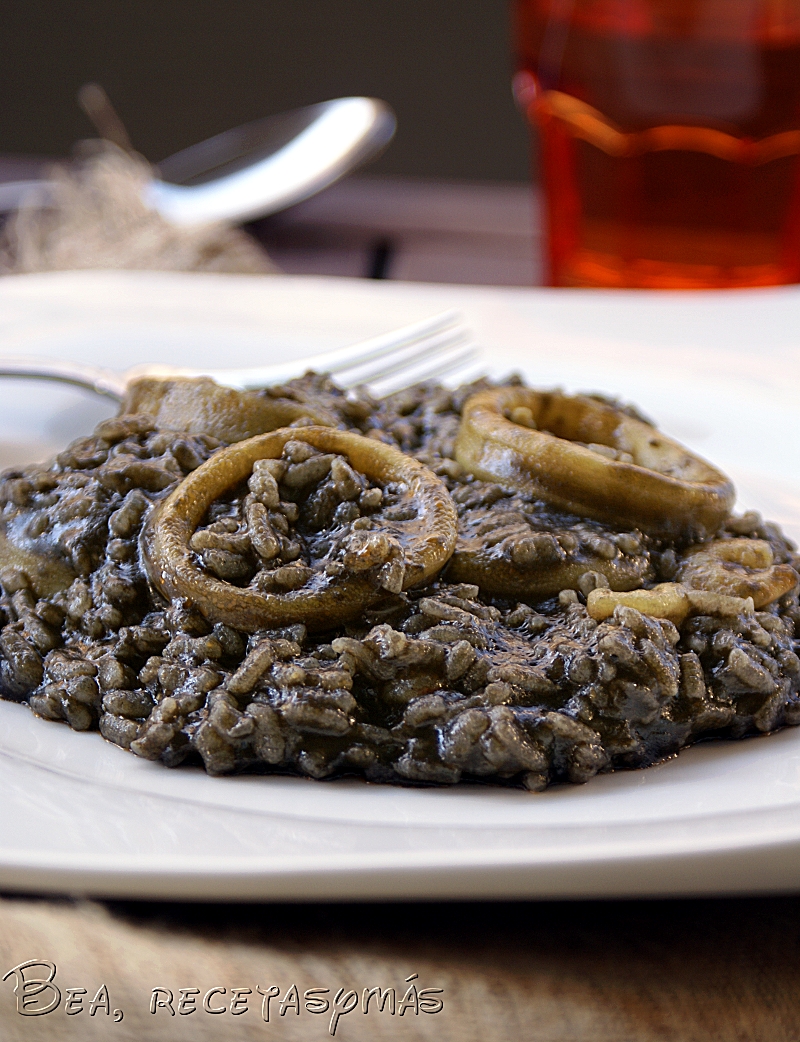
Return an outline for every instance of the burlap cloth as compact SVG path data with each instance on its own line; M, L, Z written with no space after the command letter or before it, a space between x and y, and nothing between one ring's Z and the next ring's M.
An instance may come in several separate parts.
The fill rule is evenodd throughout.
M275 1039L300 1042L330 1038L330 1014L296 1013L290 996L282 1016L279 1005L294 984L302 1006L305 989L329 988L328 999L357 992L358 1006L338 1019L335 1038L360 1042L501 1042L781 1042L800 1039L797 950L800 933L800 901L796 897L750 900L520 904L292 906L110 905L11 899L0 900L0 976L27 959L54 961L60 988L84 987L83 1012L68 1017L62 1004L48 1015L32 1017L16 1013L12 976L0 985L0 1040L7 1042L98 1039L215 1042ZM398 1010L413 973L417 989L440 988L444 1006L439 1014ZM397 1009L361 1011L364 988L396 988ZM124 1012L119 1024L100 1005L92 1018L87 1007L105 983L110 1007ZM195 1013L180 1015L176 1010L180 988L197 988ZM246 1013L230 1015L232 988L251 988ZM162 1006L149 1013L153 988L172 991L174 1015ZM258 987L279 987L265 1024ZM223 988L208 1003L227 1012L212 1015L198 1008L211 988Z

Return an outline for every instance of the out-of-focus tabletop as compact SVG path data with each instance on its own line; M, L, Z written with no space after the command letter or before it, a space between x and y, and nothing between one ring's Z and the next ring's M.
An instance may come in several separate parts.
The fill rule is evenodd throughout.
M406 281L521 286L540 284L542 275L540 255L540 211L538 195L529 184L450 182L389 178L351 177L292 209L251 226L279 266L289 274L319 274L389 278Z
M714 1038L724 1042L780 1042L800 1039L800 899L794 897L586 902L240 905L158 904L56 900L34 895L0 897L0 998L0 1038L5 1042L98 1038L171 1040L282 1039L295 1042L335 1036L347 1040L451 1040L455 1042L692 1042ZM525 286L540 282L538 202L528 185L449 184L361 177L348 179L313 200L249 227L284 271L295 274L329 274L424 281ZM28 176L34 169L22 160L0 163L0 180ZM27 986L28 1014L17 1012ZM41 1012L57 996L52 1012Z
M30 959L53 963L62 1003L49 1014L25 1017L16 1013L12 974L0 987L0 1036L4 1042L75 1042L98 1038L187 1042L264 1039L311 1042L331 1037L368 1042L703 1042L789 1042L800 1037L797 961L800 905L798 898L645 902L305 905L83 904L27 898L0 899L0 963L2 974ZM80 1012L66 1013L67 989L82 988ZM46 979L50 971L41 966L29 970L29 978ZM312 1013L314 998L330 1004L324 1012ZM190 1001L180 1013L181 988ZM382 1011L376 1003L392 988L391 992Z

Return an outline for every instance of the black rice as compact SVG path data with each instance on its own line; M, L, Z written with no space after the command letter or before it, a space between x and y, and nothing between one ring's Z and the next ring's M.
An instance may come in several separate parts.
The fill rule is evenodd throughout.
M454 558L431 585L403 593L402 554L385 531L409 518L409 506L353 469L344 457L318 452L300 440L288 442L282 459L257 463L247 484L212 506L190 545L208 575L273 594L300 588L320 569L352 568L357 560L380 576L383 598L354 623L310 636L303 625L248 634L209 621L181 600L168 604L149 586L140 562L139 534L153 507L221 444L207 433L170 428L170 415L123 414L68 447L53 463L6 472L0 480L0 693L79 730L98 728L108 741L169 766L198 760L213 775L238 771L294 772L321 778L354 773L379 782L450 784L467 779L542 788L556 781L584 782L600 771L647 766L702 738L746 736L800 723L800 668L794 632L800 616L796 589L763 609L734 615L693 615L677 626L625 606L600 623L587 612L586 599L594 589L633 590L675 580L687 547L550 509L546 504L464 474L453 449L462 403L485 383L456 389L424 384L379 402L359 393L344 394L326 377L311 375L263 394L313 420L322 411L340 426L397 446L430 467L446 484L460 515L460 537ZM777 529L752 513L730 520L716 539L759 539L768 542L776 562L798 566L794 548Z

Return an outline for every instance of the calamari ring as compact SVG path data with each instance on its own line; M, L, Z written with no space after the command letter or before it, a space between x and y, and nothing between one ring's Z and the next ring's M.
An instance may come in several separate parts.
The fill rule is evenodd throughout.
M650 556L641 539L626 532L625 538L634 545L624 552L616 545L614 533L594 533L590 522L566 528L554 527L559 523L537 526L537 514L525 516L513 511L482 511L485 517L482 524L479 512L461 518L457 546L448 567L448 577L454 581L477 584L482 590L498 596L534 603L556 595L563 589L581 590L584 577L591 574L604 576L612 590L634 590L655 577ZM580 535L587 535L601 545L602 553L581 541ZM496 524L496 532L487 531L488 523ZM509 533L507 537L497 541L504 531Z
M442 568L453 552L457 533L456 513L444 483L426 467L389 445L349 432L323 427L282 428L221 449L180 483L149 518L142 535L142 555L150 582L168 599L183 597L213 622L223 622L245 632L302 623L315 630L325 629L357 616L382 594L369 579L360 573L321 577L314 590L302 589L276 594L241 588L208 575L195 562L188 543L213 501L248 478L256 460L279 458L287 441L302 441L319 450L345 455L356 469L379 484L403 483L417 510L414 537L404 549L404 589L425 582Z
M691 589L717 592L726 595L743 598L752 598L755 608L762 608L794 589L798 582L798 574L790 564L775 564L772 548L766 540L748 538L737 538L728 540L719 540L687 550L678 569L677 579Z
M712 615L722 617L733 617L753 614L755 607L752 599L689 588L680 583L661 583L653 588L621 592L604 589L597 589L589 593L587 600L587 613L597 621L603 621L611 617L617 607L633 608L650 617L668 620L679 628L688 615Z
M673 538L704 538L716 532L731 510L735 495L731 481L721 472L651 426L614 407L584 396L568 396L558 391L544 392L518 387L505 387L477 393L465 403L455 449L456 460L469 472L482 479L533 495L569 512L639 529L651 534ZM506 416L524 417L528 427L513 421ZM588 446L613 450L608 456Z
M326 409L284 398L274 398L259 391L242 391L220 385L206 377L189 379L142 378L133 382L128 388L120 413L144 413L153 417L158 428L210 435L226 443L236 442L289 425L299 419L311 420L314 424L337 427L339 423L338 418Z

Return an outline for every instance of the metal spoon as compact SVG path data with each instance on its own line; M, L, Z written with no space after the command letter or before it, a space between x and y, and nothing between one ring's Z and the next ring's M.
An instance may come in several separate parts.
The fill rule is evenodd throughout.
M385 148L394 134L397 120L389 106L378 99L351 97L332 100L249 123L218 135L169 157L157 166L161 177L153 179L145 188L145 198L149 205L174 224L189 226L218 221L236 223L278 212L319 192ZM45 205L49 184L44 180L0 183L0 212L12 210L21 204Z

